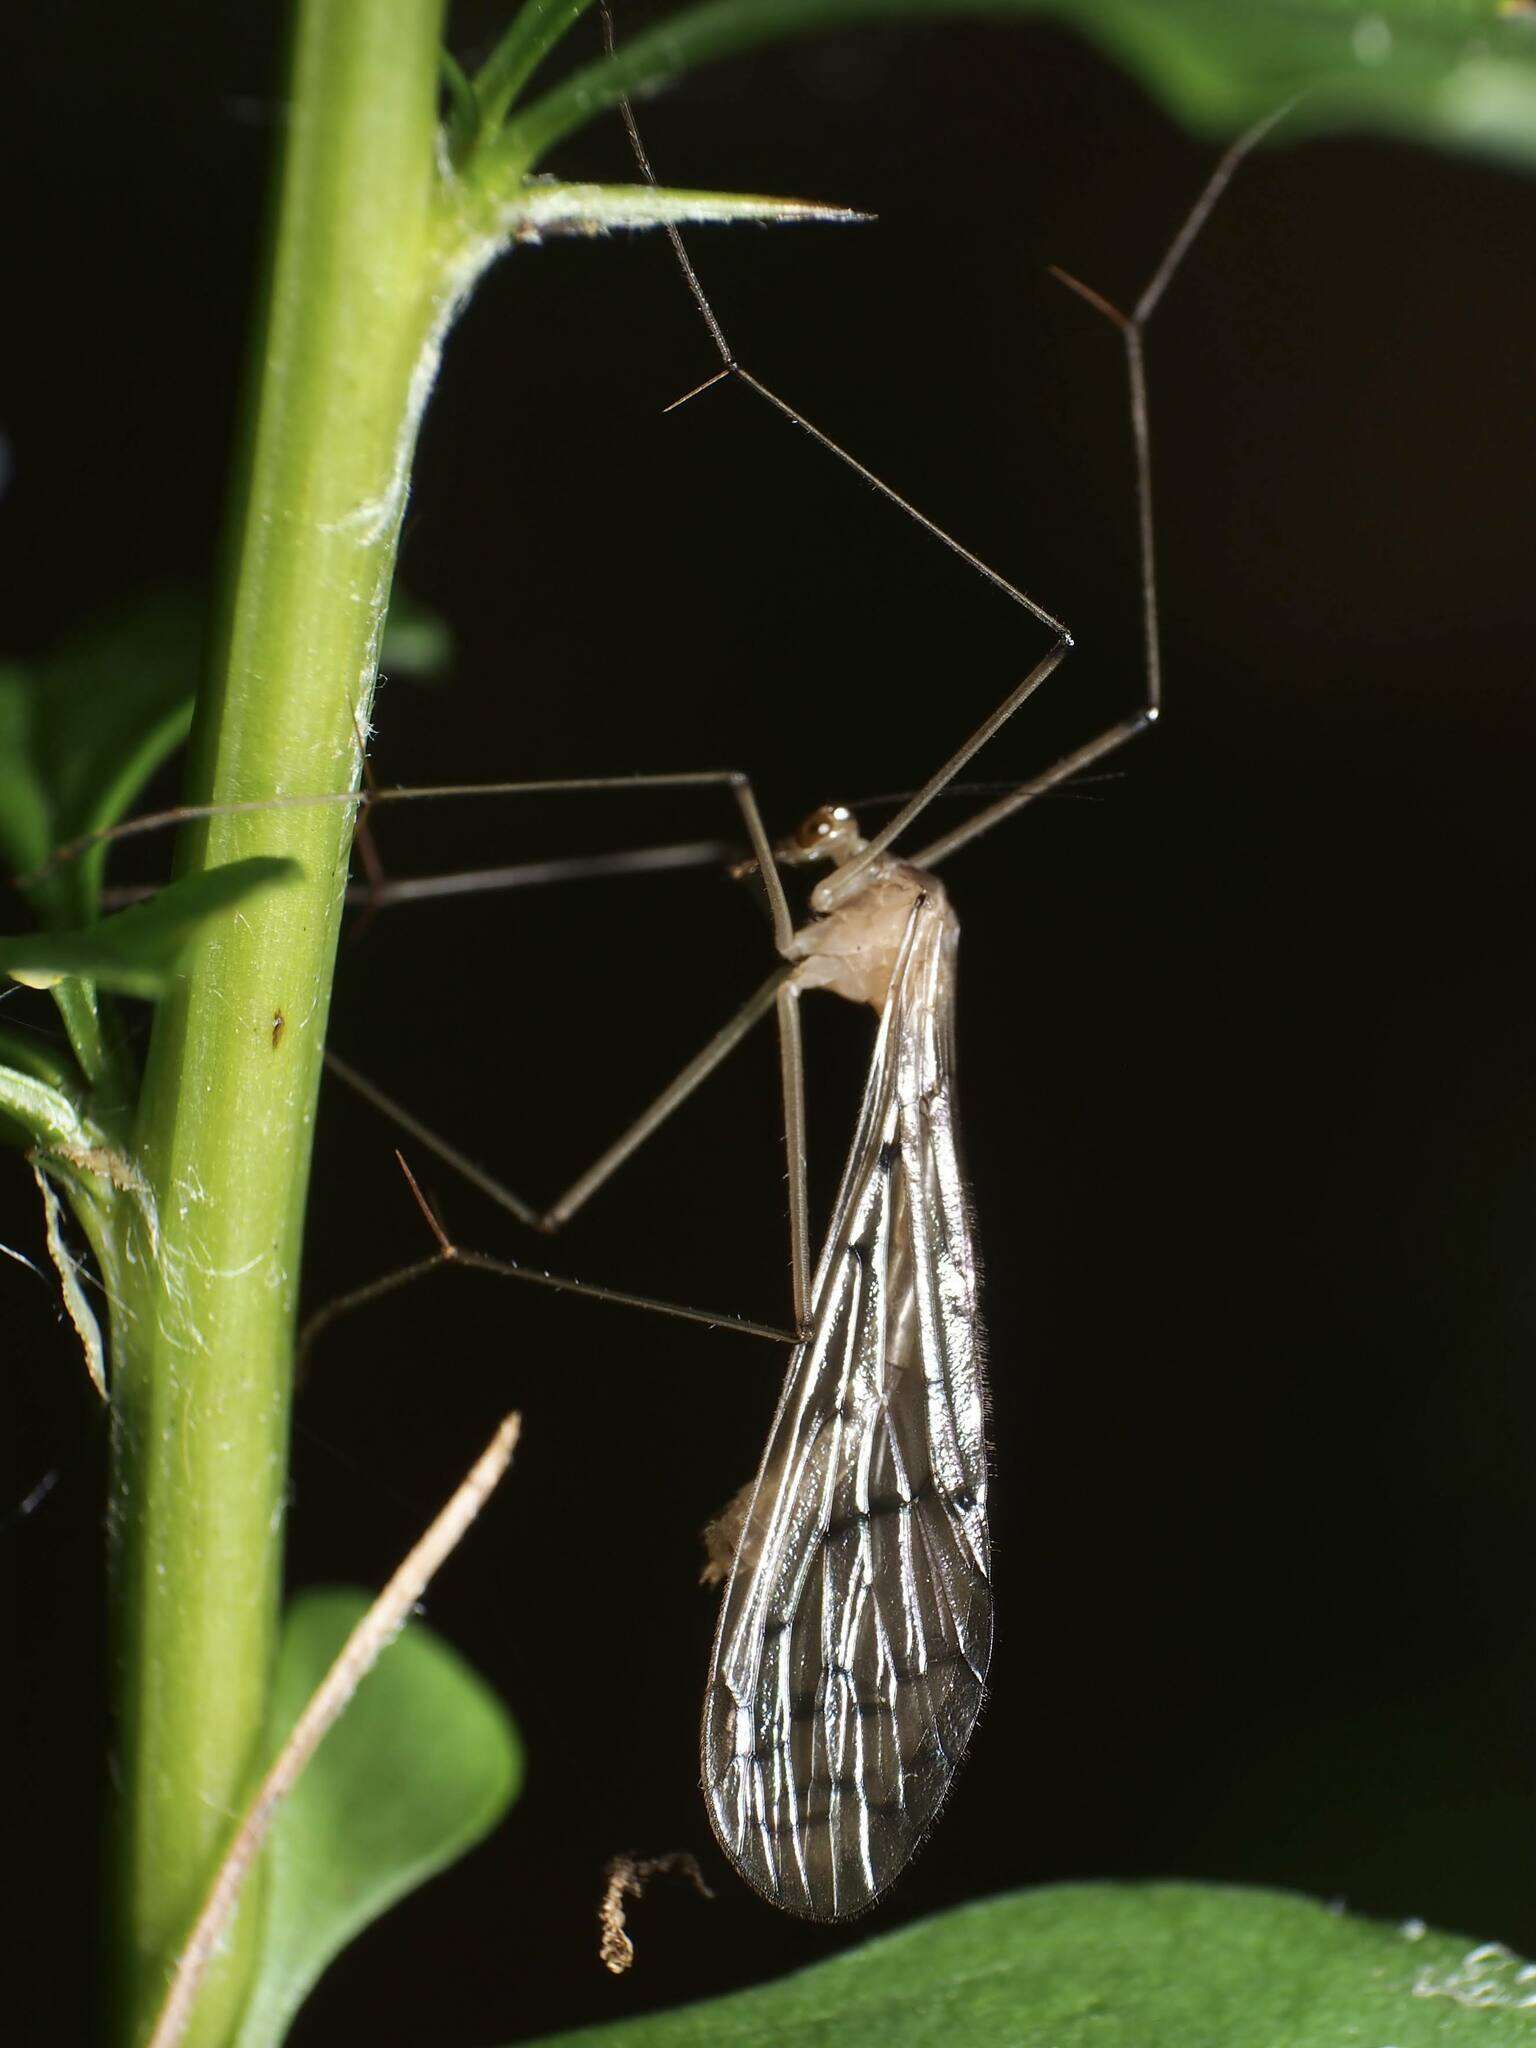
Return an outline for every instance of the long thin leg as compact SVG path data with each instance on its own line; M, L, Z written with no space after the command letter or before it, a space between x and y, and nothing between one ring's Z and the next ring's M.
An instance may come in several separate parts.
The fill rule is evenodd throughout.
M662 1123L685 1101L746 1035L753 1025L774 1006L792 966L785 965L777 969L742 1007L620 1137L555 1202L540 1221L540 1228L551 1232L567 1222Z
M1151 450L1144 345L1145 327L1239 162L1289 109L1282 108L1235 143L1217 164L1130 316L1095 291L1055 266L1051 273L1117 326L1123 340L1133 444L1144 651L1144 700L1137 709L911 856L916 866L932 867L1059 784L1105 758L1157 720L1162 706L1162 679L1153 512ZM828 910L853 888L869 863L894 844L932 800L1013 715L1070 651L1071 636L1058 626L1059 642L870 842L862 855L822 881L811 899L818 910ZM793 418L792 409L739 369L737 375ZM690 264L686 275L697 298L702 293ZM718 332L718 322L711 317L711 333ZM808 427L820 442L827 437Z
M367 881L348 884L346 895L348 905L380 911L396 906L493 893L503 893L585 880L621 878L706 867L724 868L740 851L734 844L721 840L699 840L462 870L392 877L374 855ZM105 886L99 893L102 906L110 909L148 900L159 892L154 884Z
M443 1139L334 1053L325 1055L330 1070L462 1176L528 1226L550 1235L563 1227L720 1064L768 1010L778 1004L790 1169L791 1262L797 1322L803 1319L808 1267L803 1100L797 1014L783 991L793 970L788 964L776 970L628 1128L545 1210L535 1208L467 1155ZM413 800L470 793L485 796L592 791L727 786L738 805L768 899L777 951L787 954L794 926L750 778L739 771L685 771L672 773L428 788L397 793ZM388 801L396 792L386 789L375 794L373 802ZM784 1018L791 1015L792 1054Z
M1115 323L1124 339L1134 449L1144 645L1144 700L1133 712L912 856L917 865L930 867L1065 780L1102 759L1156 721L1161 711L1162 687L1152 503L1150 436L1143 347L1144 329L1240 161L1290 109L1290 101L1239 139L1219 161L1129 316L1064 272L1052 272ZM890 848L925 808L1049 676L1073 646L1071 635L1062 623L955 540L739 363L700 281L677 226L666 230L686 283L720 357L723 369L687 396L694 396L730 376L745 384L1053 632L1057 642L970 737L871 840L861 854L824 879L812 895L813 907L824 912L853 890L870 863ZM657 181L628 100L620 107L638 167L648 183ZM607 0L600 0L605 42L613 50L613 26Z
M805 1328L809 1314L810 1250L804 1068L798 985L788 976L779 983L776 993L789 1200L792 1290L797 1327Z
M377 866L367 882L348 886L347 902L383 909L405 904L546 886L573 881L630 877L704 867L724 867L734 854L731 845L717 839L664 844L600 854L559 857L468 870L396 877Z
M25 887L98 845L195 820L275 809L349 805L362 809L398 802L527 795L557 795L645 789L727 788L737 804L768 901L776 950L786 954L794 925L749 776L739 770L706 770L412 787L388 786L376 789L306 793L212 804L181 805L139 816L76 838L56 848L38 868L18 879Z
M1007 819L1034 799L1101 760L1156 721L1162 708L1162 672L1153 508L1152 456L1144 342L1146 326L1239 164L1290 110L1290 101L1238 138L1218 161L1129 316L1102 295L1057 266L1050 273L1111 322L1123 337L1133 447L1142 609L1145 697L1140 708L913 855L915 864L929 868ZM1003 721L995 713L991 730Z
M812 902L818 910L828 910L855 885L859 875L894 843L898 837L1053 672L1073 646L1070 636L1064 635L1060 641L1010 693L984 722L868 843L862 855L830 874L813 893ZM930 864L920 855L915 858L918 865Z
M457 1148L441 1138L333 1052L325 1056L333 1073L526 1225L551 1234L567 1222L720 1063L774 1003L793 968L779 968L621 1136L547 1210L538 1211ZM692 771L385 788L271 799L272 804L291 807L341 803L367 805L453 798L726 787L736 802L767 898L777 952L786 957L795 926L750 778L741 770ZM267 808L262 799L227 804L180 806L86 836L57 849L37 875L101 842L187 820ZM802 1311L808 1266L802 1107L789 1126L800 1133L790 1152L791 1268L795 1277L797 1319ZM787 1047L782 1048L786 1104L799 1097L799 1053L796 1035L793 1067Z
M539 1211L463 1152L446 1141L334 1053L326 1053L327 1066L340 1079L525 1225L551 1235L567 1223L738 1045L770 1007L777 1010L788 1173L791 1277L796 1326L804 1324L807 1309L810 1261L802 1039L792 965L778 968L639 1116L548 1208ZM740 771L688 772L493 784L372 793L372 802L474 793L493 797L527 793L567 793L626 788L728 786L737 802L768 899L777 951L788 954L794 923L750 779ZM387 890L391 885L381 878L374 889ZM600 1290L605 1298L619 1298L610 1290Z
M317 1342L332 1325L349 1314L386 1297L417 1280L450 1267L518 1280L554 1291L574 1294L628 1308L634 1308L788 1344L796 1342L794 1334L732 1314L721 1314L556 1275L465 1248L451 1240L421 1195L402 1159L402 1167L439 1243L437 1251L328 1301L305 1322L300 1331L296 1351L296 1369L302 1376Z
M862 876L1062 662L1074 644L1066 625L919 511L914 505L735 360L675 227L667 227L690 289L723 355L725 369L710 384L728 375L743 383L853 471L858 477L1051 631L1055 643L980 726L869 841L863 852L818 883L812 901L823 912L854 890ZM624 111L642 168L653 177L627 103ZM1155 704L1139 713L1131 730L1139 730L1157 716Z
M967 820L911 856L914 865L930 869L959 848L977 838L1039 796L1050 791L1097 763L1157 720L1158 710L1154 704L1146 704Z
M775 971L623 1133L545 1210L536 1209L462 1151L445 1140L333 1052L325 1053L326 1066L343 1082L460 1175L527 1226L550 1235L567 1223L634 1153L702 1083L773 1007L794 967L786 963Z
M665 229L684 279L720 357L723 369L685 396L692 398L731 376L741 382L843 464L862 481L1050 631L1055 643L980 727L869 842L863 852L820 882L811 900L823 912L852 891L867 868L885 852L974 755L1053 672L1074 643L1065 624L947 532L738 361L696 271L679 230L670 223ZM628 99L620 100L620 110L637 165L645 182L654 185L657 178ZM615 46L613 18L607 0L600 0L604 42L611 54Z

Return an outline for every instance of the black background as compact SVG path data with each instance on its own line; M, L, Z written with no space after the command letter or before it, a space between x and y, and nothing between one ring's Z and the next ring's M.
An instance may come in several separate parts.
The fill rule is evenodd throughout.
M430 1618L505 1694L529 1746L527 1793L495 1839L358 1943L325 1979L294 2039L488 2044L734 1988L988 1891L1079 1876L1169 1874L1280 1884L1533 1947L1536 1013L1529 930L1533 757L1530 184L1496 170L1379 142L1330 140L1270 151L1242 172L1151 332L1168 715L1085 795L1044 802L945 871L963 922L962 1087L991 1325L999 1637L992 1700L942 1826L909 1877L864 1926L831 1933L775 1916L724 1871L697 1795L696 1719L714 1604L695 1584L698 1528L750 1472L776 1392L777 1358L758 1342L465 1277L436 1280L336 1330L299 1399L291 1529L292 1582L382 1580L508 1404L526 1415L516 1474L430 1596ZM1041 651L1039 632L737 387L661 416L713 358L659 238L520 249L490 276L453 341L426 425L401 574L457 631L452 681L382 690L376 768L385 781L742 765L781 830L817 801L911 788ZM643 113L665 181L831 197L880 216L862 228L698 233L693 252L741 358L924 509L1073 625L1080 650L992 752L988 777L1041 765L1137 701L1137 608L1125 406L1114 334L1043 274L1056 261L1126 301L1148 275L1212 161L1120 76L1054 29L945 26L845 37L713 71ZM273 10L73 6L9 22L3 359L5 638L20 653L150 584L208 575L269 156L281 121ZM333 1040L349 1058L538 1200L570 1178L767 971L768 935L749 892L707 871L385 914L343 948ZM87 2030L101 1729L98 1418L48 1294L17 1268L3 1291L16 1501L58 1476L2 1539L23 1594L16 1851L40 1932L28 1955L53 2039ZM765 1033L546 1252L415 1153L462 1239L620 1285L777 1320L788 1314L773 1051ZM396 811L378 829L395 872L734 832L728 802L703 796ZM319 1126L309 1303L419 1254L424 1239L376 1117L330 1093ZM592 1915L608 1855L685 1847L720 1881L715 1905L660 1888L636 1914L640 1966L620 1985L598 1969ZM808 1004L814 1185L824 1214L869 1042L866 1018ZM613 122L568 146L554 169L627 177ZM5 1174L3 1241L41 1255L29 1176ZM458 12L455 47L473 57L499 13Z

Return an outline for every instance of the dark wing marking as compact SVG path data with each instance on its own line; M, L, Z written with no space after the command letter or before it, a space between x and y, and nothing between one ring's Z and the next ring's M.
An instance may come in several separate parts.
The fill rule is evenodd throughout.
M952 1124L953 1000L957 926L941 897L915 904L885 1007L860 1117L815 1283L811 1333L793 1355L722 1604L703 1720L705 1791L718 1840L744 1877L777 1905L820 1919L838 1919L867 1907L902 1870L940 1808L980 1707L992 1636L981 1350L969 1216Z

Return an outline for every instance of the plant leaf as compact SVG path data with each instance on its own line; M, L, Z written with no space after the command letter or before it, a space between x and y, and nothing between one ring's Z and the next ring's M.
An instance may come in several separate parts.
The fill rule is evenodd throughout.
M122 993L152 998L162 994L176 973L184 949L208 919L227 912L271 886L297 878L301 871L298 862L260 855L183 877L144 902L75 930L39 932L0 940L0 971L29 986L46 989L64 978L77 976Z
M13 1063L0 1065L0 1110L34 1142L52 1153L67 1157L86 1152L102 1142L100 1135L84 1115L72 1089L48 1073L38 1071L35 1063L25 1067L14 1059L9 1042L3 1049Z
M452 160L457 162L477 131L479 123L479 104L474 84L452 54L445 49L441 53L440 62L443 96L446 103L444 125Z
M65 1239L62 1201L42 1165L34 1158L32 1170L44 1210L46 1246L58 1277L64 1306L78 1338L89 1379L99 1398L105 1403L109 1399L106 1370L106 1350L95 1314L81 1284L81 1268Z
M1369 2048L1528 2048L1536 2033L1535 1980L1509 1952L1407 1923L1400 1927L1353 1918L1295 1894L1213 1886L1083 1884L1008 1895L925 1920L774 1984L670 2013L549 2038L541 2048L759 2048L767 2041L804 2048L1134 2048L1338 2048L1347 2041Z
M414 597L397 582L393 587L381 642L380 670L421 682L437 681L450 666L455 651L452 631L442 616Z
M510 25L475 75L474 88L479 111L478 137L493 133L537 67L591 5L593 0L524 0Z
M1304 94L1284 133L1364 128L1503 156L1536 167L1536 9L1518 0L1194 0L903 0L714 0L657 23L607 57L572 74L506 124L496 151L525 173L555 144L623 96L651 92L695 66L800 34L910 16L1040 13L1076 28L1137 77L1189 126L1214 136L1229 134Z
M500 1700L456 1654L415 1620L382 1655L277 1816L267 1852L265 1921L256 1979L233 2048L277 2048L306 1995L339 1950L389 1906L468 1850L496 1824L520 1789L524 1763L518 1737ZM289 1606L278 1662L273 1717L279 1740L288 1731L372 1598L362 1590L326 1589L304 1593Z
M80 1083L80 1072L67 1053L40 1032L25 1031L0 1024L0 1069L8 1068L20 1075L42 1080L67 1095L72 1095Z
M32 664L0 663L0 851L18 875L42 866L57 847L109 827L123 817L151 775L187 736L201 661L206 609L203 595L193 588L174 587L149 593L115 615L72 634ZM452 655L452 637L441 618L396 586L381 643L383 663L401 673L429 680L446 667ZM53 926L83 925L95 917L107 848L98 844L32 883L28 892L41 920Z
M203 611L192 592L172 590L152 594L108 620L70 636L28 669L12 663L0 670L0 848L19 874L37 867L61 844L103 829L120 819L150 776L187 734L201 653ZM27 890L40 919L52 926L84 924L96 913L106 848L99 845L43 876Z
M31 1147L32 1168L43 1206L46 1245L60 1285L63 1303L78 1336L89 1375L98 1393L106 1399L106 1351L94 1311L80 1284L81 1268L65 1237L59 1188L65 1193L94 1253L110 1299L118 1269L110 1215L121 1193L142 1197L145 1187L133 1163L78 1098L79 1076L42 1041L28 1042L18 1033L6 1031L0 1038L0 1142Z

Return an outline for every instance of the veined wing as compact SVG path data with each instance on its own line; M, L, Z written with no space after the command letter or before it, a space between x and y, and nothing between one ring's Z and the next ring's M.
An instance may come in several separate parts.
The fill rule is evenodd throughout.
M952 1122L954 972L958 926L938 890L915 903L891 982L853 1145L815 1280L810 1334L793 1356L722 1605L702 1728L705 1789L717 1838L745 1878L777 1905L825 1920L867 1907L903 1869L941 1805L981 1704L992 1633L982 1375L974 1253Z

